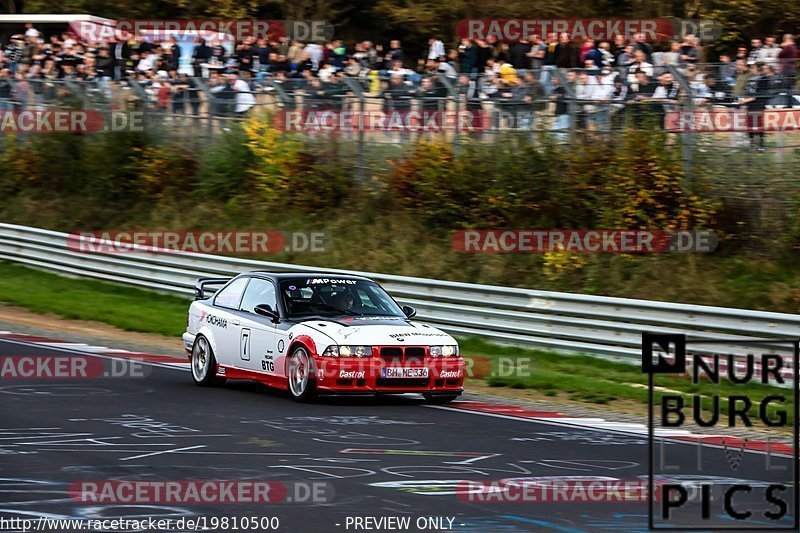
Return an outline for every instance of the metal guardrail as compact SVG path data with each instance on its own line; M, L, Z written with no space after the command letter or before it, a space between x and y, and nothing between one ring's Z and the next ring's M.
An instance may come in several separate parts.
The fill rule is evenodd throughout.
M285 271L312 271L364 275L381 283L400 303L416 306L420 320L436 325L453 334L478 337L501 343L640 361L641 331L683 333L694 338L716 338L730 343L705 347L693 342L693 348L700 352L742 354L752 352L754 348L736 342L757 339L797 339L800 335L800 315L642 300L543 291L322 268L193 253L86 253L67 248L67 234L43 229L0 223L0 259L54 271L61 274L98 279L191 296L197 278L227 276L250 270ZM778 349L771 353L792 354Z

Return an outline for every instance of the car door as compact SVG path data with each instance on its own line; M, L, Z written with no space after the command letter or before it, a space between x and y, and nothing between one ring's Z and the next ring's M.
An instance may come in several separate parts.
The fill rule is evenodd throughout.
M270 374L277 375L276 323L271 318L254 313L257 305L268 305L274 310L278 310L276 285L270 280L265 278L253 277L247 287L241 303L239 315L241 323L240 346L240 357L239 364L242 368Z
M224 287L215 295L213 308L204 319L212 330L216 344L216 356L219 364L227 366L238 366L240 350L241 326L239 307L246 287L250 279L246 276L237 278Z

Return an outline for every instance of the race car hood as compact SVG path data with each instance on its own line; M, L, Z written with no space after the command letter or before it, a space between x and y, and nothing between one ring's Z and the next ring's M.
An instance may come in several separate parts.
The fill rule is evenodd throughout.
M416 323L403 318L381 317L345 317L334 319L312 320L303 323L304 324L332 338L336 344L345 345L389 346L396 345L410 346L423 345L456 345L456 341L449 334L426 324Z

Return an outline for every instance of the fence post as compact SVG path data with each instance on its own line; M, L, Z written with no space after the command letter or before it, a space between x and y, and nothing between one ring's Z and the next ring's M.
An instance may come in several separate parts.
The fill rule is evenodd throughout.
M694 137L692 131L680 133L682 140L682 155L684 171L684 187L693 188L693 179L692 172L694 149ZM693 111L694 105L692 91L691 87L688 81L682 73L672 65L667 65L668 70L679 84L685 95L685 104L689 111Z
M437 73L438 81L448 90L448 99L452 98L455 106L456 130L453 140L453 145L454 155L458 155L460 139L460 129L459 110L460 104L459 91L452 79L448 78L443 72ZM447 109L447 100L445 100L444 111L442 119L442 124L447 123L445 118Z
M211 119L211 98L208 86L207 79L200 77L192 76L189 81L197 92L195 97L199 99L202 93L205 99L205 112L207 121L210 125ZM202 111L201 109L203 102L202 99L198 109L198 116L191 119L197 124L198 128L202 125ZM207 126L208 140L212 139L210 126ZM192 107L191 99L185 105Z
M357 148L356 179L357 185L363 185L366 181L365 170L365 134L363 124L363 117L365 109L365 98L363 88L360 83L361 79L359 76L358 80L345 76L344 80L355 96L358 101L359 113L357 139Z

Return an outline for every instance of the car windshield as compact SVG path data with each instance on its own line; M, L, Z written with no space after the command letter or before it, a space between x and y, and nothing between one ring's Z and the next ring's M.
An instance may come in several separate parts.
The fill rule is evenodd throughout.
M305 277L281 280L280 291L288 318L316 315L325 316L369 316L406 317L395 302L377 283L365 280L345 279L325 277Z

